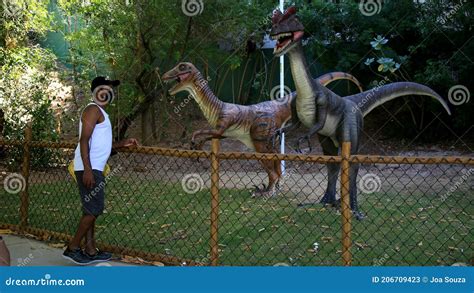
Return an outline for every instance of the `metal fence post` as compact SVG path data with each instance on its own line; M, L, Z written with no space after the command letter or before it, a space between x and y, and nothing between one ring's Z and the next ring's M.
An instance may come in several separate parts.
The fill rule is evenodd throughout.
M349 142L343 142L342 147L341 155L342 159L341 164L341 197L342 231L342 258L344 266L350 266L352 258L350 249L351 247L351 220L352 212L350 206L350 194L349 190L350 182L350 168L349 159L350 155L351 143Z
M20 228L23 229L28 225L28 220L29 198L28 191L30 167L30 146L32 139L32 126L30 122L25 129L25 138L23 148L22 176L23 176L25 184L20 196L21 201L20 206Z
M220 146L220 139L213 139L210 159L211 161L211 210L210 221L211 225L210 234L210 262L212 266L217 266L218 264L219 253L218 248L218 226L219 204L219 160L217 156L219 152Z

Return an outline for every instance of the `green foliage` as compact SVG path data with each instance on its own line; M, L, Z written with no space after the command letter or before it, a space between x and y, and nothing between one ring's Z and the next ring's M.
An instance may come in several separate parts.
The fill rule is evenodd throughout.
M52 99L49 95L48 85L51 83L50 77L51 71L54 66L54 56L48 51L38 47L26 47L9 50L0 49L0 73L0 109L2 109L4 116L4 125L3 138L15 140L24 138L24 130L28 123L32 122L33 136L35 140L47 140L52 141L56 140L60 137L56 132L56 124L55 117L52 111ZM43 167L48 165L53 154L52 150L38 149L33 152L32 159L32 167ZM22 154L20 149L11 149L13 159L8 162L13 168L20 164Z
M304 49L309 53L309 58L322 64L325 71L338 70L351 72L366 84L370 84L373 80L388 77L391 82L408 80L425 84L431 87L447 99L449 90L452 86L460 84L470 87L470 93L474 91L471 81L474 65L470 56L474 56L474 43L470 37L472 33L474 1L456 1L434 0L422 2L410 0L384 1L381 12L369 17L363 15L359 9L359 1L305 1L295 1L307 33L307 44ZM472 102L458 106L451 105L454 113L451 118L442 115L443 123L436 121L428 130L423 132L422 138L439 138L439 128L446 124L455 131L463 133L473 125L471 114L474 109ZM430 122L441 110L435 102L425 99L416 104L410 100L407 107L396 116L402 121L406 121L406 129L423 129L426 125L410 117L425 117L425 121ZM398 129L389 135L416 137L420 132L404 132L404 129ZM403 102L399 99L395 104ZM382 119L386 116L382 115L378 119Z
M99 74L109 75L122 81L121 96L114 107L120 108L120 118L131 115L151 100L159 99L167 105L167 99L159 76L180 61L192 62L202 69L209 68L208 76L217 82L217 75L220 71L215 69L225 66L235 70L241 66L245 53L245 45L248 38L262 39L264 32L269 27L269 17L273 7L272 1L203 1L202 13L192 17L187 16L182 9L181 1L130 1L128 6L126 1L116 0L112 1L92 0L89 5L83 6L79 3L63 0L59 0L58 3L62 16L63 23L58 23L58 28L65 27L63 31L70 46L71 61L78 70L77 75L78 80L86 89L90 79ZM226 52L218 48L217 43L223 43L232 51ZM74 27L65 22L71 19L78 25Z
M401 56L397 56L401 63L396 63L395 58L385 57L389 55L393 55L393 50L386 48L386 44L388 43L388 39L385 38L380 35L373 39L375 40L369 43L375 51L370 54L374 56L373 58L367 58L364 64L370 67L377 57L377 63L379 64L377 70L378 72L387 73L389 72L395 75L395 72L400 69L402 62L407 59Z
M22 123L41 109L42 102L25 112L25 88L30 100L36 99L48 103L43 86L54 57L36 45L46 32L55 31L63 34L67 45L74 83L89 95L89 82L94 76L105 75L122 80L119 97L111 111L113 121L133 120L149 108L151 102L158 102L160 109L159 124L165 123L173 109L171 100L159 76L180 61L193 62L212 81L211 85L218 94L222 88L231 87L240 93L237 101L262 101L274 85L268 60L258 54L251 55L246 46L249 39L258 44L270 27L270 16L277 3L273 0L255 0L249 1L217 0L203 1L202 11L193 17L185 15L181 1L145 1L103 0L75 1L61 0L53 1L17 0L19 9L8 8L16 13L5 13L6 7L0 6L0 36L2 76L2 104L8 99L11 108L19 103L21 118L10 120L11 129L20 129ZM422 2L410 0L385 0L380 13L369 17L362 14L359 8L359 1L347 0L333 1L313 0L295 0L285 5L295 4L306 31L305 49L316 71L329 71L338 70L351 72L367 86L378 80L398 81L409 80L428 85L445 97L453 85L461 84L470 87L473 69L474 43L471 39L473 2L434 0ZM424 100L420 103L408 103L409 107L398 114L401 120L407 121L407 129L423 129L423 122L411 118L415 116L425 117L426 122L431 114L441 109L433 102ZM473 110L473 102L454 108L453 120L443 117L445 123L458 132L463 132L472 125L471 114ZM35 73L29 77L33 83L16 89L5 89L28 73L27 68L33 68ZM434 123L424 135L434 137L441 123ZM416 136L418 132L406 133L397 128L395 135ZM14 103L12 97L21 97Z
M23 139L25 126L32 121L34 140L54 140L58 138L55 128L55 119L51 107L52 101L48 87L51 82L51 73L55 68L55 56L45 49L35 44L36 40L49 28L49 15L47 11L46 1L7 1L7 5L2 5L0 13L3 17L0 22L0 108L4 116L3 135L4 139ZM52 151L44 150L34 150L32 157L32 163L34 167L47 165L52 155ZM9 149L12 154L8 163L13 168L21 163L21 149Z
M0 7L0 47L5 47L9 48L26 45L26 44L30 38L43 35L50 27L50 20L47 8L48 1L42 0L16 0L14 1L3 1Z

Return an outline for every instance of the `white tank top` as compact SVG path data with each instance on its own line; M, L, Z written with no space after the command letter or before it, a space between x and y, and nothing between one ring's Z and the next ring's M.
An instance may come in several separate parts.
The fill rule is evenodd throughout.
M108 114L101 107L94 103L91 103L86 106L94 105L98 107L102 113L104 117L104 121L95 125L93 132L89 141L89 155L92 168L96 170L103 171L106 164L111 153L112 145L112 128L110 120ZM79 142L75 150L74 165L74 171L83 171L84 167L80 151L80 144ZM79 140L81 135L82 129L82 112L81 117L79 125Z

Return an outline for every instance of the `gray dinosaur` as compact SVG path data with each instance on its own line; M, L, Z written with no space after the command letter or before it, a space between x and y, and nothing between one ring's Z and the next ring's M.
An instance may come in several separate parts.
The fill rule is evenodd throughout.
M295 83L297 92L296 105L297 117L300 123L311 130L298 140L298 147L303 140L308 140L317 133L325 155L338 155L340 145L344 142L351 142L351 154L358 154L361 132L363 125L363 118L375 108L395 98L411 95L422 95L429 96L439 101L449 114L451 114L447 103L433 90L423 85L410 82L399 82L390 84L358 94L342 98L330 90L315 82L311 76L304 54L301 42L304 35L304 27L296 16L296 7L290 7L284 13L275 9L272 19L271 37L278 41L274 51L274 55L281 56L288 53L292 75ZM336 196L336 184L340 167L339 164L328 164L328 185L325 193L320 202L324 204L337 205ZM360 220L364 218L364 214L359 211L357 197L357 186L356 181L359 168L359 164L351 164L350 175L350 206L355 217Z

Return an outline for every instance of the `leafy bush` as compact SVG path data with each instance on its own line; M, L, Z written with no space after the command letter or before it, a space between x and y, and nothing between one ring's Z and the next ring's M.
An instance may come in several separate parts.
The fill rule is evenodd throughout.
M51 108L52 99L48 94L48 87L51 82L51 73L55 68L55 56L49 51L37 45L37 39L46 32L50 25L46 1L19 0L10 2L8 1L1 5L0 12L2 16L0 24L0 108L3 115L3 133L0 134L6 139L23 139L25 126L32 121L33 135L34 140L55 140L59 138L55 128L55 118ZM47 166L51 160L54 152L46 150L34 150L32 157L32 167ZM7 162L11 168L17 168L21 161L22 152L20 148L10 148L12 161Z
M423 1L403 0L392 1L384 0L380 13L369 17L363 15L359 9L359 1L341 1L334 3L327 1L296 1L300 16L308 33L306 50L309 54L310 58L322 64L325 71L335 70L350 71L367 85L378 84L377 80L387 77L390 81L412 81L421 83L431 87L447 100L449 88L460 84L468 87L473 94L474 89L470 80L474 71L474 64L470 56L474 56L474 43L470 37L472 33L474 1L449 1L441 0ZM457 106L450 105L453 115L449 118L436 102L425 98L401 99L391 102L393 108L403 108L395 117L404 123L404 127L392 128L388 127L383 130L386 135L402 137L420 137L427 140L452 137L452 131L440 132L440 128L444 129L448 128L458 133L463 133L473 126L472 114L474 107L472 102ZM370 115L367 119L375 125L379 125L381 121L386 121L386 113L379 110ZM440 119L436 119L436 113L442 113Z

